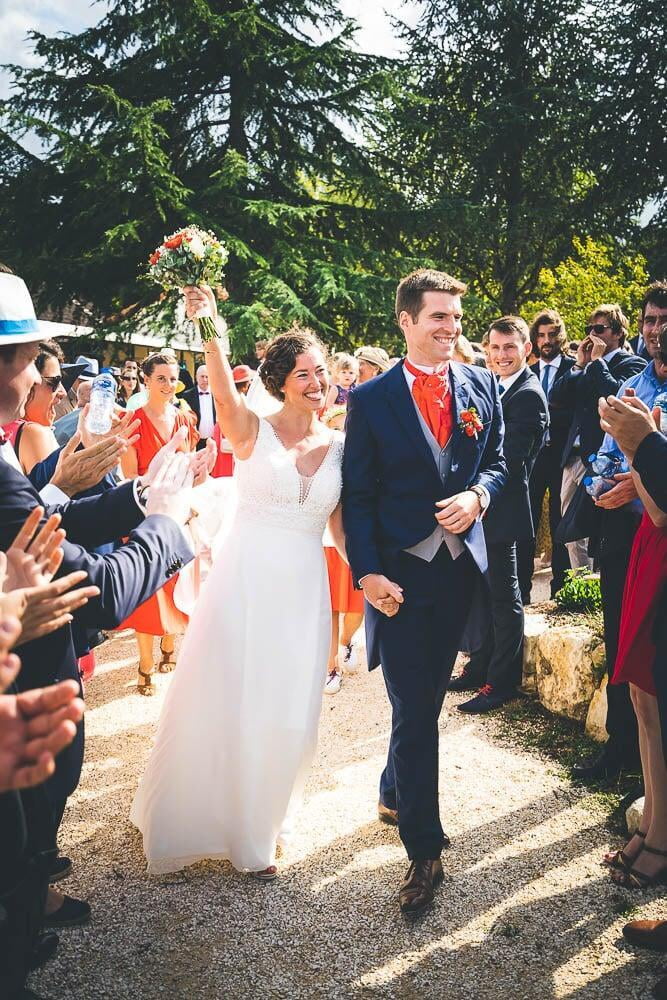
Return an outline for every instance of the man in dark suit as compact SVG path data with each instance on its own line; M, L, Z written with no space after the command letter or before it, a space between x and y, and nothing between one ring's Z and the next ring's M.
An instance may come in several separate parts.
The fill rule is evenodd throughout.
M128 483L99 496L70 502L61 494L64 504L57 508L68 536L63 545L64 556L59 575L82 569L100 593L75 613L78 626L94 629L116 627L138 604L142 603L193 557L179 526L189 512L188 489L181 498L178 492L191 481L180 459L186 456L173 456L175 465L165 468L154 484ZM34 364L41 334L25 284L13 275L0 274L0 426L21 416L30 391L40 378ZM17 681L20 690L48 686L67 679L79 680L70 624L45 638L26 643L21 649L22 668ZM9 445L0 447L0 550L7 551L31 511L43 500L21 471ZM79 726L75 740L58 758L55 773L44 787L50 804L52 849L56 847L56 837L67 799L78 783L83 757L83 726ZM52 925L78 923L89 917L88 904L56 900L48 919ZM89 553L89 549L128 535L130 542L114 553L102 556Z
M561 456L572 419L572 409L561 405L551 397L557 384L574 365L574 359L566 354L568 343L564 322L556 310L546 310L535 316L530 329L533 352L538 358L537 362L529 366L538 379L549 402L549 430L543 446L536 459L529 483L532 516L536 536L538 532L545 493L549 491L549 519L552 542L552 568L551 597L563 586L566 570L570 568L568 554L564 545L555 541L556 532L561 518L561 505L560 501L562 477ZM530 603L535 553L535 539L519 542L517 549L518 574L523 603Z
M491 324L488 334L490 368L498 378L505 429L504 452L508 470L507 482L483 522L488 555L491 596L491 622L480 649L474 652L463 674L450 684L450 690L465 690L469 684L483 685L475 697L457 707L461 712L479 714L500 706L514 697L522 676L524 625L524 614L517 574L516 542L534 537L528 485L530 474L548 427L548 404L540 383L526 363L533 349L527 324L519 316L505 316Z
M200 436L197 446L197 450L203 449L212 433L216 422L216 411L214 399L210 389L207 369L205 365L200 365L196 371L196 385L182 394L182 398L186 401L196 415L197 419L197 429Z
M561 458L563 474L561 493L561 509L564 514L585 474L589 457L598 451L603 438L598 411L599 397L615 394L625 380L646 368L646 361L627 351L625 346L629 323L618 304L602 304L590 315L583 339L578 346L576 364L554 385L551 400L566 409L574 412ZM572 568L589 567L588 540L584 539L566 543Z
M438 810L438 720L474 588L487 563L481 516L505 484L506 468L502 453L503 422L497 385L489 371L450 361L461 328L463 283L439 271L419 270L402 280L396 292L396 318L408 344L406 360L354 390L349 400L343 466L343 518L353 578L365 593L368 669L381 664L392 709L392 730L387 762L380 784L379 818L396 822L411 863L398 895L402 912L413 915L433 900L434 886L442 880L441 850L447 843Z

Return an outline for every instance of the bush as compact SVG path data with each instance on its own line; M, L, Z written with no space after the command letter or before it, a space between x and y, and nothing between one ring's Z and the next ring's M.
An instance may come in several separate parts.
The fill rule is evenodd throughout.
M585 568L567 571L565 585L555 594L555 601L560 608L566 611L595 612L602 609L602 601L599 578L593 575Z

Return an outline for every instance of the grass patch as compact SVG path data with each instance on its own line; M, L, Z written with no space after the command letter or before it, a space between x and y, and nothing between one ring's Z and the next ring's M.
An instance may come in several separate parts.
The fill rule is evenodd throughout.
M596 756L600 753L601 745L587 736L582 723L555 715L547 711L536 699L525 697L508 703L491 716L495 725L494 738L508 746L515 747L538 754L559 765L564 777L570 780L570 769L574 764ZM623 772L611 782L592 783L585 785L573 782L573 786L587 790L588 794L583 800L596 814L603 810L607 815L610 826L616 830L625 830L625 810L630 803L624 801L636 786L640 775Z

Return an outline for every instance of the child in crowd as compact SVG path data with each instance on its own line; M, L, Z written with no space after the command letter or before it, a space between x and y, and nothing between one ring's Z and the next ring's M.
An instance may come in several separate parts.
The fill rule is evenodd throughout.
M346 406L349 393L357 381L359 368L357 359L351 355L343 352L338 352L332 356L330 367L331 379L332 383L328 392L326 403L327 410L332 407L339 406Z

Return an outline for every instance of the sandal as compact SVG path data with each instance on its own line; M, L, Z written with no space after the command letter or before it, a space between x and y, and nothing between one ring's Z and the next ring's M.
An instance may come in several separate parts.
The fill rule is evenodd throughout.
M627 871L631 869L632 865L641 852L642 848L631 858L626 854L624 849L620 849L608 856L603 857L602 864L612 869L620 871ZM632 835L644 840L646 837L646 833L638 830Z
M153 671L145 672L139 666L138 671L139 676L145 678L145 683L141 684L137 683L137 692L146 697L152 696L157 692L152 682L152 677Z
M622 887L638 891L644 891L656 885L667 885L667 866L652 875L645 874L632 868L621 871L613 872L611 876L613 882ZM667 851L653 848L645 844L639 853L647 853L662 857L667 859Z
M162 655L157 668L160 673L164 674L172 672L176 666L176 662L173 658L175 653L175 649L168 652L163 651L162 643L160 643L160 651Z
M261 871L253 871L249 872L249 875L256 880L267 882L275 880L277 877L277 867L273 865Z

